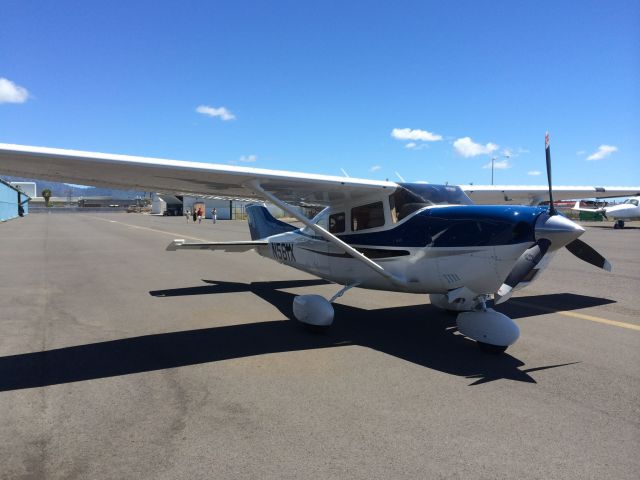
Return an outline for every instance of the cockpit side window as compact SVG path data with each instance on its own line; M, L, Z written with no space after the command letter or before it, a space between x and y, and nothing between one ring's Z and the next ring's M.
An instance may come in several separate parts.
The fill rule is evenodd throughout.
M389 196L389 201L392 223L396 223L418 210L427 206L432 205L432 203L411 192L404 188L399 188Z
M329 216L329 233L341 233L345 231L345 215L344 211L339 213L336 213Z
M629 202L630 203L636 206L640 205L639 204L638 200L636 199L630 199Z
M351 226L353 231L357 231L367 229L383 226L385 222L383 202L382 201L373 203L352 208L351 211Z

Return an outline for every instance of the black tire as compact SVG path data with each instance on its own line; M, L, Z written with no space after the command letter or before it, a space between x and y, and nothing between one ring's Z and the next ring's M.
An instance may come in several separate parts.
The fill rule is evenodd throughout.
M613 227L615 229L619 229L620 227L618 223L616 222Z
M625 222L623 221L619 221L619 225L622 230L625 226Z
M495 355L504 353L508 347L509 346L502 346L490 344L478 341L477 343L479 348L485 353L491 354Z
M330 325L323 326L307 324L308 323L303 323L304 328L309 332L315 334L324 334L328 332L330 328Z

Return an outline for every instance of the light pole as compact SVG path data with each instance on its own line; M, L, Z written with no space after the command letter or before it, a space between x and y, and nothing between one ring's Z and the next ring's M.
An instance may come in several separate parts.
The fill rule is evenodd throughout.
M494 185L494 165L495 159L496 161L498 157L492 157L491 160L491 185ZM504 158L508 160L509 159L511 155L507 154L502 156Z
M491 185L494 185L494 161L498 158L496 157L492 157L491 160Z

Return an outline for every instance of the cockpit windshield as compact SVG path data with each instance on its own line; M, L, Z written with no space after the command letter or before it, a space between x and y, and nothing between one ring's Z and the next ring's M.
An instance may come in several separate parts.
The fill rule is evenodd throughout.
M456 186L427 184L405 183L401 183L399 188L389 197L392 221L396 223L414 212L427 206L440 205L469 205L473 203L460 187Z
M637 206L639 205L638 199L632 198L633 199L628 199L623 202L626 204L631 204Z

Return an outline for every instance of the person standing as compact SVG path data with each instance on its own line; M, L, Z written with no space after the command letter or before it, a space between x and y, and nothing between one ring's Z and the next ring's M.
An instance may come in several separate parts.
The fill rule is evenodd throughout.
M203 217L203 211L201 207L199 208L198 209L197 219L198 217L198 222L200 225Z
M191 214L190 210L188 209L186 210L185 211L185 217L188 224L189 222L189 218Z
M217 221L217 209L215 208L213 208L211 212L212 216L212 221L214 225Z
M194 223L196 222L197 218L197 212L195 208L194 208L192 212L192 218Z

